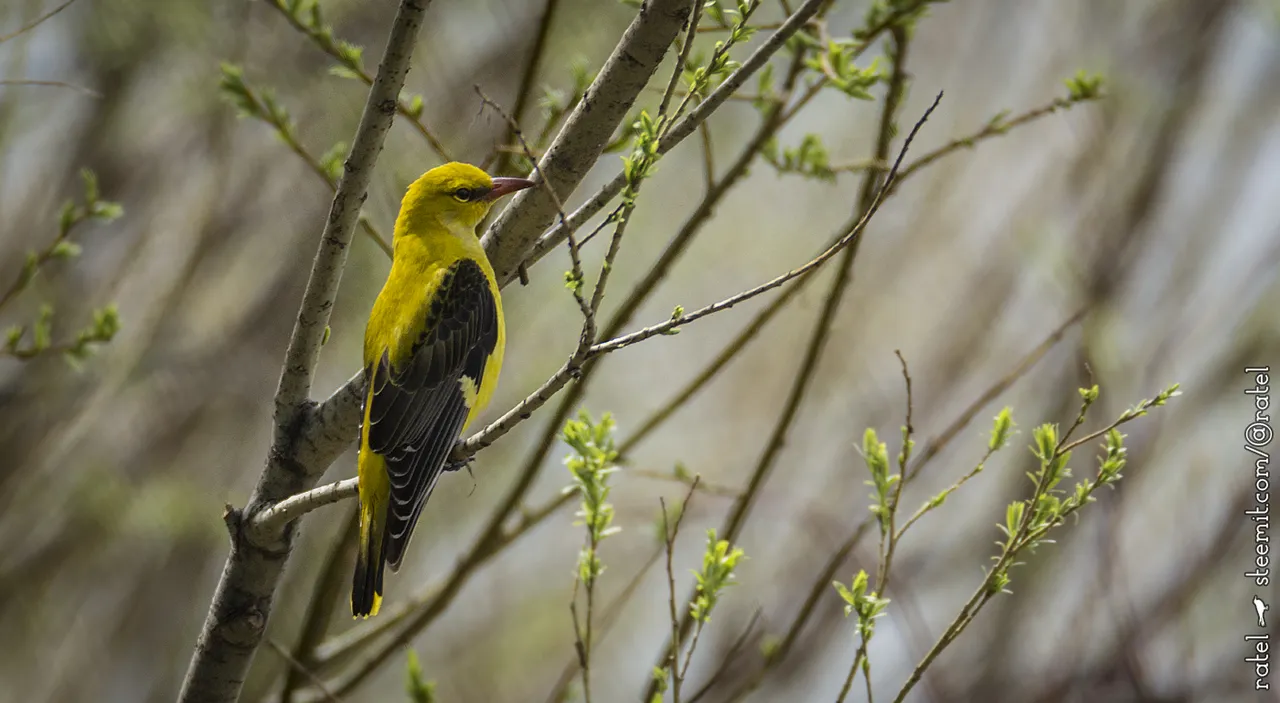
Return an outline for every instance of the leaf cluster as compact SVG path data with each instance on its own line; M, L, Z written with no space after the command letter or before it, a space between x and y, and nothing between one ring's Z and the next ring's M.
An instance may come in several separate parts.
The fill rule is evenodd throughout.
M68 342L55 342L53 328L55 309L51 304L42 304L35 321L11 325L5 330L2 354L24 360L50 353L61 353L68 363L75 366L89 357L97 346L111 341L120 329L120 317L115 305L107 305L94 310L91 322L76 332ZM87 168L81 171L84 191L82 203L69 199L60 210L57 234L50 244L40 251L29 251L17 277L0 298L1 309L29 287L49 262L71 260L81 255L82 247L69 238L80 224L91 221L107 224L123 215L123 208L119 203L102 199L96 175Z
M588 545L579 553L578 578L589 588L602 573L604 568L596 552L596 545L605 538L621 530L613 525L614 507L607 502L611 489L608 482L611 475L617 471L616 464L618 456L613 437L615 422L610 414L605 413L597 423L583 410L577 418L567 421L562 434L563 441L574 451L564 459L574 481L567 491L576 491L581 498L577 524L587 527Z
M707 543L701 571L695 572L696 588L694 597L690 604L690 613L695 620L703 623L708 622L722 592L734 583L734 572L741 559L745 558L745 552L740 548L732 545L726 540L717 539L716 529L708 529L707 534Z

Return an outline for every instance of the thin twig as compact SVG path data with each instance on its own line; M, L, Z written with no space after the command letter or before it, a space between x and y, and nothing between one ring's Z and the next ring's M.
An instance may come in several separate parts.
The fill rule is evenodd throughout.
M996 118L991 120L979 130L967 136L955 139L912 162L903 169L902 179L942 158L960 150L972 148L984 140L1003 135L1012 129L1034 121L1080 103L1099 99L1102 95L1087 95L1079 97L1059 97L1047 104L1027 111L1007 120Z
M630 600L634 597L648 572L663 554L663 546L659 545L636 572L623 590L602 614L597 638L602 639L609 633ZM579 672L581 666L576 653L562 670L559 678L546 699L546 703L563 703L567 689Z
M974 418L990 402L1001 395L1028 371L1064 337L1067 330L1081 320L1087 312L1087 308L1081 308L1065 320L1056 328L1038 345L1027 354L1006 374L990 386L963 410L950 425L926 443L916 462L907 475L913 477L948 445Z
M329 188L331 192L336 193L339 183L306 148L297 140L293 125L280 120L279 112L268 109L263 99L247 81L242 81L243 96L254 107L250 114L270 126L282 142L308 166L309 170L319 177ZM392 246L376 228L362 214L359 219L359 224L366 235L389 257L393 256Z
M347 499L355 498L358 494L358 478L352 478L332 482L286 498L257 513L253 518L253 527L257 532L268 533L280 531L285 525L318 508Z
M657 69L662 59L683 27L694 5L694 0L648 0L633 21L578 105L567 118L565 124L540 161L546 178L565 198L573 193L604 152L617 128L628 116L632 106ZM493 221L482 240L499 281L503 285L516 277L530 247L542 232L556 222L553 205L543 192L531 189L516 195L508 208Z
M524 136L516 119L504 111L499 104L488 97L477 84L474 89L482 101L482 105L490 107L502 117L508 125L509 137L517 139L526 158L530 161L537 176L537 183L554 203L559 222L565 223L566 219L563 202L547 179ZM571 236L567 240L572 267L571 271L575 284L569 286L584 318L584 324L582 336L594 339L595 331L594 312L581 293L581 286L576 284L582 281L584 276L579 246L575 238Z
M690 56L695 37L702 14L703 4L699 2L695 2L692 14L686 25L685 38L680 52L659 105L658 114L666 115L670 101L677 88L681 76Z
M82 86L66 82L49 80L10 79L0 80L0 86L41 86L66 88L81 92L96 98L103 98L102 94L92 89Z
M504 143L509 144L519 130L519 122L524 119L540 66L545 55L551 28L553 24L555 13L560 0L546 0L538 22L537 30L517 89L515 102ZM499 151L499 159L494 170L500 174L508 172L512 167L511 152ZM530 158L535 164L537 159Z
M321 691L325 698L333 703L341 703L341 701L333 692L328 689L323 680L293 656L282 646L273 639L267 639L268 645L290 665L291 671L295 671L304 675Z
M32 30L41 24L64 10L76 1L74 0L67 0L65 2L27 24L8 34L4 35L0 35L0 44L13 39L22 34Z
M660 497L660 502L662 513L662 523L666 557L666 570L669 598L669 614L672 631L672 637L668 665L672 683L673 703L680 703L680 692L685 672L679 667L679 656L681 649L679 619L677 605L673 560L675 544L681 524L686 513L689 501L698 485L699 477L695 477L686 494L673 524L669 526L667 505L664 498Z
M757 607L744 630L731 646L722 659L720 664L709 679L694 694L687 703L696 703L709 693L718 680L728 672L728 668L745 646L760 620L763 612L762 608Z
M349 70L367 86L373 86L374 79L360 63L350 61L338 48L341 42L299 22L289 8L285 0L269 0L268 4L280 12L291 26L309 39L319 48ZM410 106L400 98L398 94L394 97L396 112L408 120L410 125L426 140L430 148L445 162L453 161L445 146L425 124Z
M807 0L787 21L749 56L747 60L685 117L669 129L659 142L659 154L667 153L686 138L780 50L789 38L812 18L828 0ZM532 264L560 244L569 230L578 228L601 211L616 196L621 192L625 184L625 176L621 172L569 216L568 227L555 227L540 236L524 260L525 264Z
M314 650L326 633L335 610L335 605L344 593L346 571L349 555L354 552L358 533L358 505L353 503L347 511L347 516L341 523L338 534L329 548L323 564L316 578L311 596L308 601L301 632L293 650L293 659L303 663L305 668L310 661ZM311 669L294 667L286 676L280 696L280 703L292 703L294 692L303 684L303 678L311 674Z

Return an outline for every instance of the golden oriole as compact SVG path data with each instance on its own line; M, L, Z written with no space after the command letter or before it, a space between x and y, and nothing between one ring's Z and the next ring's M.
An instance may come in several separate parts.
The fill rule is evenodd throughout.
M385 565L398 570L414 526L462 431L486 405L496 385L505 344L504 321L498 284L474 230L499 197L534 185L521 178L492 178L478 167L452 162L426 172L408 187L394 229L392 266L386 282L372 308L365 334L363 358L366 384L358 460L360 517L359 548L351 599L353 616L376 615L380 606Z

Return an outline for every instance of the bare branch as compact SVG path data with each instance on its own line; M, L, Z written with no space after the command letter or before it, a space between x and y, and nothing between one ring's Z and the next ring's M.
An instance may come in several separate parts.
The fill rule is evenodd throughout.
M284 525L305 514L321 507L350 498L355 498L358 494L358 478L347 479L326 484L289 497L256 514L253 519L253 529L265 533L282 530Z
M516 137L519 121L523 119L532 94L539 69L546 52L547 41L560 0L545 0L532 47L521 77L512 114L513 119L509 121L509 128L503 144L510 144L512 139ZM493 156L497 156L498 160L494 170L500 174L507 172L511 169L511 151L498 150Z
M693 0L649 0L638 14L587 92L541 160L540 165L547 182L561 195L571 194L599 158L611 136L651 77L691 12ZM516 195L510 206L493 222L482 241L501 285L514 278L530 246L555 219L554 204L543 189L528 189Z
M345 519L341 520L338 535L327 548L327 554L316 578L311 595L307 602L302 629L292 650L294 659L302 663L307 669L293 668L286 676L280 695L280 703L293 703L294 692L300 687L311 672L313 652L325 635L336 612L336 606L348 593L348 563L356 548L358 533L359 504L352 504L347 509Z
M0 44L13 39L20 35L32 30L41 24L64 10L76 1L74 0L67 0L65 2L27 24L8 34L0 36Z
M291 671L296 671L304 675L313 682L324 695L326 700L331 701L331 703L341 703L340 699L335 696L325 685L322 679L321 679L301 662L290 654L285 648L273 640L268 640L269 646L289 664Z
M667 321L594 345L591 349L592 356L608 353L655 336L668 333L673 329L726 309L780 286L817 268L856 240L883 201L883 196L896 177L898 167L907 148L920 127L936 107L942 96L940 92L934 102L909 135L897 162L867 211L851 219L842 229L843 234L833 245L805 264L762 284L688 314L673 317Z
M781 49L789 38L812 18L827 0L808 0L735 71L687 116L665 133L659 144L659 154L667 153L687 137ZM577 229L602 210L625 187L625 177L620 171L612 180L569 216L568 227L556 227L538 238L524 263L532 264L560 244L570 229Z
M307 489L325 467L298 463L300 431L315 410L307 397L353 233L377 157L390 127L428 0L402 0L396 15L379 71L370 91L340 184L335 195L287 351L275 400L275 432L266 467L245 511L251 520L257 510ZM184 703L233 702L238 698L254 653L262 640L277 584L282 575L293 535L287 528L280 532L234 531L232 550L215 593L178 699Z
M546 194L553 202L559 222L564 223L566 218L563 202L548 181L524 136L515 118L505 112L501 106L487 96L478 85L474 87L482 101L482 105L490 107L495 111L507 122L510 138L518 139L523 153L533 166L537 179L537 185L545 190ZM581 293L581 282L584 276L579 245L575 238L570 236L567 241L571 263L571 273L573 280L570 289L584 317L583 336L593 339L595 334L594 312Z
M0 86L10 85L11 86L33 86L56 87L71 89L88 95L95 98L103 98L102 94L96 91L86 87L61 81L45 80L15 79L7 79L5 80L0 80Z

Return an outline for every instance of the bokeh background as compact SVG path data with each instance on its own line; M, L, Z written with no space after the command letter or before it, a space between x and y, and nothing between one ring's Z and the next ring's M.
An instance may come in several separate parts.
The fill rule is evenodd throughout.
M1130 428L1128 478L1014 573L1013 595L996 600L911 695L917 701L1256 701L1242 635L1254 631L1251 582L1252 526L1245 517L1253 467L1240 439L1252 411L1243 366L1280 363L1280 5L1263 0L972 0L939 6L919 25L908 62L912 80L902 121L911 124L941 89L946 96L914 147L921 153L979 128L997 112L1029 110L1065 93L1060 80L1083 68L1107 76L1109 98L1028 125L946 159L905 184L869 227L812 388L739 543L750 555L700 643L690 680L699 687L759 610L752 642L725 680L749 676L761 637L784 630L826 562L868 510L865 468L854 446L872 426L896 449L906 403L895 349L911 364L919 440L934 436L1077 310L1086 313L1025 377L978 414L903 498L910 508L953 481L981 455L990 416L1010 404L1021 429L1014 446L916 528L901 548L890 608L871 649L877 698L890 697L982 577L1006 503L1027 490L1029 428L1044 421L1069 422L1090 377L1103 388L1090 428L1175 381L1186 394ZM80 193L78 169L91 167L125 216L77 232L83 256L51 267L0 318L2 324L29 320L42 301L56 305L55 331L71 334L99 304L117 303L124 329L78 372L56 358L23 362L0 357L0 699L11 701L165 701L174 697L227 551L222 505L242 505L262 467L278 370L330 197L325 186L258 120L240 119L218 91L219 61L238 62L255 85L270 86L297 121L300 141L316 155L351 135L364 100L360 83L328 74L332 61L262 2L190 0L81 0L35 30L0 45L0 283L9 284L26 254L54 236L60 203ZM717 380L635 450L612 495L622 532L604 543L603 601L612 602L654 554L659 495L678 500L684 486L646 476L682 464L728 492L740 490L773 428L832 272L825 270ZM581 531L566 508L484 566L414 646L442 701L542 701L574 654L568 603ZM720 299L809 259L854 205L860 176L846 173L830 184L783 175L758 162L638 315L636 325ZM481 108L471 85L510 105L542 3L492 0L431 5L407 88L425 96L424 116L458 158L480 162L506 126ZM537 415L437 488L404 571L389 578L388 601L406 597L449 571L508 486L547 420ZM623 438L739 332L766 297L607 358L583 404L615 415ZM491 418L523 397L559 366L576 340L579 316L561 281L567 258L560 251L532 269L530 286L507 288L508 359ZM668 630L662 566L648 567L593 664L596 700L636 700ZM702 157L693 138L662 162L625 241L611 299L616 306L702 196ZM754 700L832 700L857 644L830 590L789 657L768 678ZM315 390L322 397L356 371L364 317L389 267L384 254L361 236L353 246ZM566 88L575 58L598 69L634 11L620 3L566 0L554 24L540 82ZM317 575L350 512L343 504L308 515L271 621L270 640L292 648ZM783 145L817 132L838 162L869 156L879 106L825 93L782 132ZM387 233L405 185L438 159L401 120L379 162L365 212ZM322 0L328 19L375 64L396 3ZM682 593L700 559L702 530L719 525L733 497L696 494L675 556ZM710 121L721 166L734 156L758 119L748 103L731 103ZM288 665L270 645L260 649L244 700L270 699ZM343 700L403 700L404 655ZM52 0L8 0L0 6L0 35L52 9ZM529 500L537 505L569 483L556 445ZM828 17L834 35L859 25L865 3L841 1ZM838 571L841 579L875 563L870 539ZM605 157L577 198L617 171L617 155ZM3 83L7 79L64 81L94 91ZM333 633L349 628L342 596L333 603ZM354 474L351 452L330 468L330 479ZM778 20L780 4L766 1L760 22ZM1079 453L1077 475L1095 465Z

